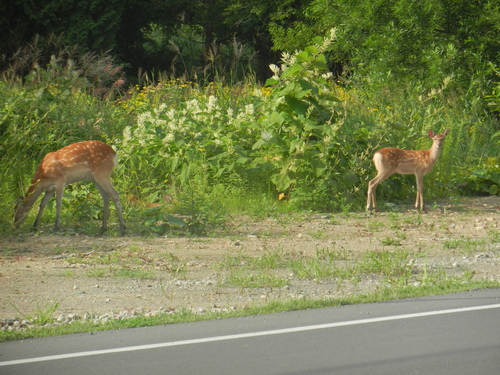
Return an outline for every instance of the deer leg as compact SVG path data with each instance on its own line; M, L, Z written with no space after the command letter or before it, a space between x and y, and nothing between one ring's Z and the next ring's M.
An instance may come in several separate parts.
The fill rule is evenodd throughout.
M103 215L102 222L101 233L104 233L107 229L107 223L109 216L109 207L110 195L103 186L96 182L94 182L94 183L101 195L103 202Z
M109 194L105 193L104 194L100 194L102 195L103 203L103 217L101 231L103 234L107 229L107 223L109 216L109 204L110 198Z
M113 189L114 194L111 195L112 198L115 205L116 209L119 219L120 227L120 231L121 235L125 235L125 230L126 228L123 216L121 204L119 197L119 195L117 191Z
M123 236L125 232L125 223L123 217L122 209L120 201L118 192L112 187L110 181L99 181L101 182L93 181L100 192L104 203L103 215L102 232L105 232L107 229L107 221L109 217L109 205L110 197L113 201L119 218L120 228L120 232Z
M420 211L424 210L423 190L424 189L423 176L416 175L417 194L416 199L415 208Z
M54 231L59 231L60 229L60 217L62 205L62 201L64 192L64 185L60 186L56 186L55 190L56 200L56 218L54 227Z
M37 216L34 222L33 227L35 229L37 229L41 219L43 211L50 200L53 196L56 190L52 187L47 189L42 199Z
M382 174L379 173L375 178L370 181L369 180L368 189L367 205L366 210L367 212L372 213L372 207L376 212L377 210L376 195L376 189L379 183L380 183L392 175L392 173L388 173Z
M376 209L376 188L378 184L378 183L375 178L370 181L369 182L368 186L367 201L366 212L371 214L373 209L377 210Z

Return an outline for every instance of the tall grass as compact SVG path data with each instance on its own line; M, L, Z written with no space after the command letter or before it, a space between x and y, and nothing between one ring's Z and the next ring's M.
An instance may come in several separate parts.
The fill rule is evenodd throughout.
M448 78L438 87L424 87L418 83L375 85L363 81L335 82L328 72L324 53L333 39L332 35L325 39L317 38L311 46L292 55L283 54L283 60L270 71L271 77L264 86L252 80L230 85L214 82L202 85L182 80L165 80L143 87L134 87L118 102L103 100L76 79L70 69L61 69L61 76L54 77L54 69L37 69L36 79L0 81L0 190L2 194L0 232L10 231L11 211L15 197L25 190L37 165L45 153L81 140L98 139L112 144L118 150L120 166L114 175L115 183L124 200L126 218L141 227L148 219L148 205L159 205L163 216L154 216L155 228L169 221L166 215L179 214L201 218L208 224L220 223L216 214L211 220L206 211L213 212L217 205L222 216L232 211L252 213L279 210L310 210L317 211L358 210L364 206L367 182L375 174L370 157L377 148L388 146L415 149L430 147L431 141L426 135L428 128L438 132L451 127L438 162L426 180L426 199L437 199L461 193L474 171L489 160L498 160L498 146L492 135L499 130L496 118L485 110L479 89L462 90ZM380 185L379 200L405 200L414 194L413 176L395 176ZM201 213L184 211L189 199L200 202ZM75 214L75 206L86 205L87 200L65 202L65 209ZM99 216L97 207L93 216Z

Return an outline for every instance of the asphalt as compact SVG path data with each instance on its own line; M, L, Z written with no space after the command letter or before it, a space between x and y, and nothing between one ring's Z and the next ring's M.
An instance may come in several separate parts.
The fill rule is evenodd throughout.
M260 316L82 334L0 343L0 374L121 374L242 374L357 374L411 374L500 375L500 288L432 297L300 311Z

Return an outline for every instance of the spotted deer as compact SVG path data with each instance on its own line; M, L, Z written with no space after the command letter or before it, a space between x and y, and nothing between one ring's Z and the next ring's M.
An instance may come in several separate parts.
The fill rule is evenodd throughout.
M367 203L366 210L371 213L373 209L377 210L376 201L376 189L377 185L395 173L400 174L415 174L417 189L417 193L415 207L418 210L424 210L424 205L423 194L424 184L423 180L425 175L431 171L438 158L444 140L451 129L447 129L441 134L436 134L431 130L428 131L428 135L433 141L431 148L427 150L406 150L389 147L383 148L375 152L373 160L377 173L376 177L369 182L368 186Z
M33 225L34 229L38 227L44 208L55 193L56 197L56 219L54 228L57 232L60 228L60 214L64 189L68 185L75 182L87 180L92 181L99 191L102 197L104 205L102 227L102 232L106 231L109 212L109 199L113 200L119 218L120 232L123 236L125 230L125 226L118 192L111 186L110 174L117 165L117 156L112 147L99 141L85 141L69 145L54 152L46 154L36 171L26 195L20 199L15 211L14 224L17 229L26 218L27 214L40 195L44 192L38 213Z

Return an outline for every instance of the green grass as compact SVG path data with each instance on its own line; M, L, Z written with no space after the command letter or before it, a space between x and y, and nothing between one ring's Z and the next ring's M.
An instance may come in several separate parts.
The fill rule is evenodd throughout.
M266 251L266 253L262 255L254 257L241 254L225 254L222 260L215 265L214 268L219 269L231 269L237 267L243 268L244 269L261 270L277 269L286 265L286 254L280 249L273 251Z
M228 275L221 281L220 286L230 287L251 288L280 288L286 286L289 282L284 278L268 273L259 272L255 273L247 273L239 271L235 271L237 272L232 272Z
M59 303L50 301L42 305L37 300L36 307L32 314L23 314L14 304L13 306L18 313L26 320L31 320L33 324L41 326L54 322L53 315L59 307Z
M471 255L478 251L484 250L489 247L489 242L483 239L479 239L467 238L463 237L459 239L446 240L442 248L447 249L453 249L458 250L460 254L467 255Z
M402 238L395 238L387 237L382 240L381 239L381 244L385 246L401 246L402 244ZM397 237L399 237L398 235Z
M87 274L88 277L99 278L105 278L109 277L118 278L125 278L142 280L151 279L155 279L155 272L147 270L145 271L126 268L97 268L88 271Z

